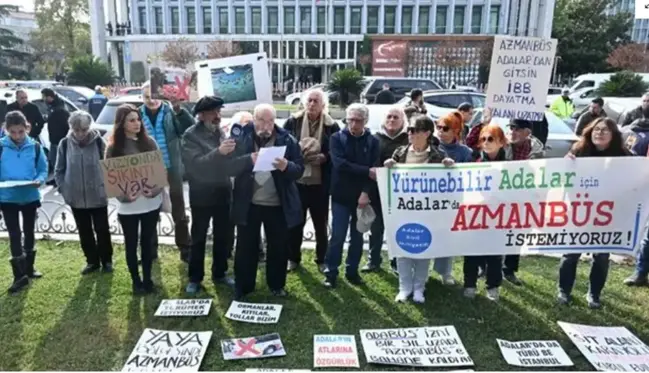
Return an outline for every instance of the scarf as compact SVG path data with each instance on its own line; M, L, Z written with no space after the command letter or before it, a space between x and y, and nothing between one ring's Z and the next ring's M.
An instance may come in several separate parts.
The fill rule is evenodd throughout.
M316 144L321 145L322 136L324 131L324 122L326 114L322 113L317 121L310 121L306 112L305 112L302 118L302 122L300 136L300 144L304 156L306 157L310 155L318 154L321 150L320 146L314 147L311 146L307 147L305 145L313 142L307 140L314 139ZM314 185L321 184L322 180L322 171L320 165L304 164L304 172L298 183L309 185Z

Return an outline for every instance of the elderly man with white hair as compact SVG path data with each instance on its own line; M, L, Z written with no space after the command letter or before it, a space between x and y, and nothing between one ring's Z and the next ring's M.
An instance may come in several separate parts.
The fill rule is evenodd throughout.
M329 211L329 190L331 174L331 164L329 152L330 137L341 129L328 113L328 97L321 89L315 89L307 92L303 99L305 109L294 114L285 122L284 129L291 133L299 142L304 160L305 166L305 172L297 184L303 210L304 220L308 209L314 227L316 240L316 256L315 261L321 271L324 271L324 261L327 249L327 230ZM304 223L292 229L289 244L289 252L288 271L295 270L301 263L301 249L303 238Z
M236 175L234 186L232 216L237 228L237 244L235 256L235 299L239 300L255 290L260 232L262 223L268 245L266 261L266 282L273 296L285 297L287 293L284 288L286 283L288 230L302 223L302 209L296 184L304 172L303 160L299 145L290 133L275 124L276 112L273 106L268 104L259 104L254 111L254 131L244 131L237 141L234 157L251 157L252 161L245 170ZM273 170L253 172L253 165L257 160L257 154L264 148L286 146L284 156L275 159L272 163Z
M112 244L108 218L108 202L104 186L103 173L100 160L104 159L106 145L99 131L89 128L93 120L89 113L82 111L76 111L70 115L69 122L70 130L67 136L59 143L58 152L54 175L58 189L64 200L71 208L78 230L80 245L86 258L86 265L80 273L84 275L97 271L102 268L104 272L112 272Z
M376 167L380 154L379 142L366 127L369 117L369 110L364 104L352 104L347 108L346 115L347 127L332 136L330 146L330 155L333 167L331 177L332 223L332 233L325 259L326 268L324 285L328 288L335 288L342 258L343 247L349 229L350 233L350 242L347 253L345 277L352 285L359 285L363 283L359 273L359 264L362 254L363 239L362 233L357 230L357 208L366 206L371 202L369 197L376 186Z

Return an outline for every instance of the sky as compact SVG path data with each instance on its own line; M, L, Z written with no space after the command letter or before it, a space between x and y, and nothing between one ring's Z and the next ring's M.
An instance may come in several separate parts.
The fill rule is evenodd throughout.
M13 5L21 7L21 10L32 12L34 11L34 0L0 0L0 5Z

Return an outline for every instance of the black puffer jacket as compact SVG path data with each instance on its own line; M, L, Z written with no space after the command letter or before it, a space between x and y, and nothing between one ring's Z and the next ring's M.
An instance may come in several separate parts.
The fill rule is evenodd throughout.
M70 114L66 108L64 102L57 96L48 107L49 111L47 121L50 143L57 145L62 139L66 137L69 131L69 126L68 121Z

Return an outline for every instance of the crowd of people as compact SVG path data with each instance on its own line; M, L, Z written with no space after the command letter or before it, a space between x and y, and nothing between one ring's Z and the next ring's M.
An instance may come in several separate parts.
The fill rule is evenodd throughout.
M473 107L468 103L434 121L427 115L420 90L412 91L412 103L405 107L394 105L387 110L381 129L373 134L367 127L370 112L364 104L349 105L343 123L337 123L328 113L327 97L322 90L311 90L304 96L303 109L287 119L282 127L276 125L276 111L271 104L259 104L252 113L238 113L232 118L236 125L228 137L221 127L222 98L211 96L202 97L195 106L193 115L176 105L151 98L150 87L143 86L144 105L139 108L125 103L116 112L113 131L107 142L91 127L92 115L81 111L66 116L68 131L56 142L54 176L57 188L72 211L79 233L80 245L87 262L81 273L113 272L113 253L101 159L160 150L167 171L168 187L129 193L119 197L118 218L124 235L125 257L135 295L157 291L150 272L158 250L156 227L161 211L170 211L175 225L175 240L181 259L188 264L186 293L198 294L204 286L206 245L209 227L213 227L211 280L215 284L233 287L237 301L255 291L257 270L264 247L261 230L263 225L266 247L266 283L273 296L286 297L286 275L302 266L302 242L307 213L311 216L315 234L315 262L323 276L323 286L333 289L337 286L347 234L350 238L345 264L344 279L355 286L363 283L361 273L381 271L384 224L376 177L377 169L401 164L440 163L447 167L466 162L502 162L543 158L548 121L511 120L509 137L501 127L493 123L486 108L481 122L468 130L465 124L472 118ZM35 269L34 224L41 197L37 189L48 179L47 157L31 134L40 127L26 102L5 116L5 136L0 139L0 181L24 182L23 185L0 189L0 207L9 232L14 279L9 291L15 293L43 275ZM614 121L601 115L601 100L594 99L589 112L593 119L581 126L579 139L566 156L566 163L582 157L646 156L649 144L649 97L643 97L640 116L622 132ZM524 283L518 276L520 255L463 257L464 296L476 297L478 280L485 277L487 298L497 302L503 279L521 287ZM391 258L390 265L400 280L395 301L424 303L430 264L429 259ZM590 307L598 309L608 270L609 254L594 254L587 299ZM565 254L560 263L557 300L561 303L569 303L580 254ZM629 285L646 285L649 272L649 237L645 238L638 257L637 271L625 282ZM283 157L275 158L272 171L253 172L260 149L275 146L287 147ZM436 258L432 266L446 286L456 284L451 272L455 258ZM183 179L188 182L192 218L190 231L183 193ZM370 232L367 263L362 267L363 233ZM234 278L228 277L228 262L234 248ZM43 96L54 107L57 99L44 89ZM331 238L326 230L331 211Z

